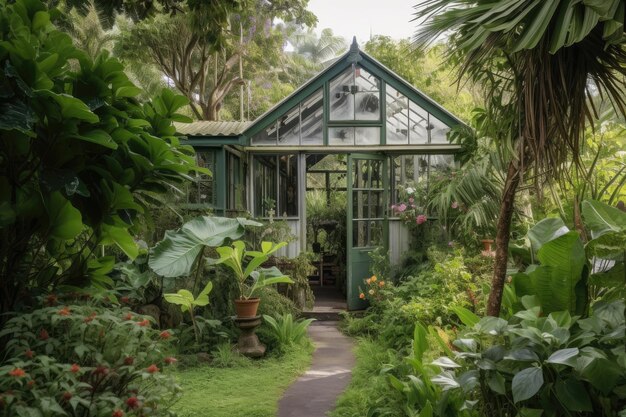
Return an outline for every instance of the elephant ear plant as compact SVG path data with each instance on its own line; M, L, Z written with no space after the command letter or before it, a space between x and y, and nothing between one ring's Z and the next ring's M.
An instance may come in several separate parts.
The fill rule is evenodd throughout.
M268 268L263 268L260 266L269 259L269 256L288 244L285 242L275 244L271 242L261 242L261 251L247 251L243 241L236 241L230 246L223 246L216 249L220 257L216 259L208 259L209 264L223 264L229 268L234 274L237 281L239 292L239 299L234 301L239 317L255 317L259 302L259 298L252 298L256 290L269 285L280 283L294 283L289 277L282 274L276 267ZM248 306L252 310L244 311L241 310L242 306Z

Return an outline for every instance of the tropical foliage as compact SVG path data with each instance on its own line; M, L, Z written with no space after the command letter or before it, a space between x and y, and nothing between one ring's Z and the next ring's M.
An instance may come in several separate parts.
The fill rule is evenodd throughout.
M536 2L531 0L508 3L474 1L426 0L422 4L415 18L424 20L415 39L421 45L430 43L445 31L451 31L449 57L458 64L460 74L465 75L485 89L487 109L499 133L495 138L511 150L498 218L496 260L488 314L498 316L502 298L515 196L525 171L530 167L535 171L535 178L558 178L563 171L564 164L571 156L576 164L579 160L581 137L586 123L593 123L597 113L592 100L596 94L606 96L617 111L624 113L624 97L622 93L624 84L624 28L620 16L625 4L621 0L578 3L568 1ZM593 92L586 86L591 79L595 87Z
M24 303L27 291L42 292L58 289L61 285L105 287L111 283L107 276L115 262L113 258L95 256L97 247L114 245L132 260L138 255L138 248L132 234L138 230L137 218L148 215L158 193L177 192L177 187L196 168L192 149L179 143L171 121L188 121L176 111L188 102L166 89L151 102L142 103L134 99L141 91L131 83L117 60L104 53L93 60L73 45L69 36L55 28L43 4L36 1L11 3L0 3L0 23L1 31L0 56L3 68L0 125L1 149L1 225L0 308L4 313Z

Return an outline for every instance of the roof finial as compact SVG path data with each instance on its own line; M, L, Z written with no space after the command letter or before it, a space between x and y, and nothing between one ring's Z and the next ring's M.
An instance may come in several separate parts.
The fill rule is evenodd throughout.
M350 52L358 52L359 50L359 46L357 42L356 36L353 36L353 40L351 45L350 48Z

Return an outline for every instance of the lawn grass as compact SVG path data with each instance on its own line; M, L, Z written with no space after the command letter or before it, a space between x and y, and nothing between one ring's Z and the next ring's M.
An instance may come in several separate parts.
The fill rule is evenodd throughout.
M313 347L310 343L305 346L296 346L283 356L254 361L249 360L241 361L229 368L219 368L204 364L176 371L175 375L183 390L182 398L171 408L181 417L275 417L278 401L287 387L300 375L308 369L311 363Z

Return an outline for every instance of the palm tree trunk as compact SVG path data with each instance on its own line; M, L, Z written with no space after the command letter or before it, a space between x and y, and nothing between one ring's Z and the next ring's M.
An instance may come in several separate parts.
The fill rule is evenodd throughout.
M514 209L515 196L520 182L520 172L519 161L513 159L509 164L505 181L496 232L496 251L494 263L494 273L492 281L491 289L487 305L487 315L497 317L500 313L507 268L508 254L508 250L512 220Z

